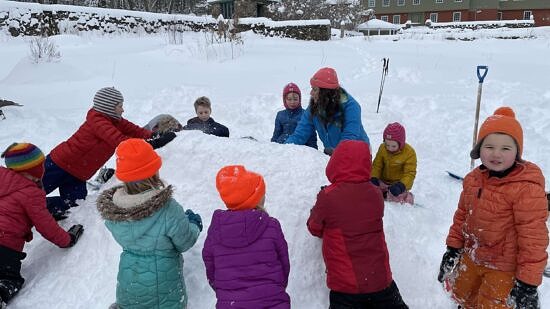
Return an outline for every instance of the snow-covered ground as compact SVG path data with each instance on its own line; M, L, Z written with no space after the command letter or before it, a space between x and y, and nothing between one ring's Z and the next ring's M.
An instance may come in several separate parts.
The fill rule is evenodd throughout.
M354 37L323 42L313 42L261 37L246 32L241 45L210 45L204 33L185 33L184 45L168 45L165 36L134 37L54 36L62 56L59 62L34 64L29 61L27 39L0 37L0 97L21 103L25 107L3 109L7 119L0 121L0 145L2 149L14 141L30 141L46 152L71 135L81 124L95 92L105 86L115 86L125 95L125 118L143 125L158 113L170 113L183 122L194 116L193 102L199 96L206 95L212 99L214 119L230 128L231 137L227 139L208 136L198 132L180 132L175 140L159 151L163 158L162 177L177 188L175 195L182 205L201 214L207 229L214 209L224 208L215 188L215 173L226 164L241 164L264 175L267 185L267 210L280 220L289 245L291 272L288 290L294 308L328 308L328 294L320 248L321 241L309 235L305 223L320 186L327 183L324 170L329 157L308 147L270 143L276 112L282 108L282 87L289 82L296 82L302 89L304 107L309 99L309 78L319 67L330 66L337 70L341 84L361 103L363 124L376 150L381 140L381 133L388 122L401 122L407 130L407 140L418 152L418 173L413 189L420 207L414 208L386 202L384 224L394 278L410 308L456 308L436 280L440 260L445 248L445 239L459 196L462 184L446 175L448 169L464 175L468 170L478 84L476 65L489 65L489 71L482 88L481 121L502 104L513 107L524 129L524 157L536 163L546 172L550 172L550 93L549 80L550 28L510 30L520 36L533 35L539 38L512 40L491 39L488 31L468 33L475 41L448 40L448 31L423 36L421 32L401 35L402 39ZM26 279L24 288L10 305L11 309L42 308L107 308L115 299L116 276L120 249L104 226L95 206L96 192L90 192L89 197L60 224L66 228L81 222L86 229L79 243L71 249L59 249L35 233L35 239L24 248L28 255L21 272ZM189 308L214 308L215 297L207 282L201 252L206 233L202 232L197 244L184 255ZM380 110L375 112L384 57L391 59ZM545 278L539 291L543 308L550 308L550 282ZM239 138L253 135L259 142ZM105 187L116 184L114 178Z

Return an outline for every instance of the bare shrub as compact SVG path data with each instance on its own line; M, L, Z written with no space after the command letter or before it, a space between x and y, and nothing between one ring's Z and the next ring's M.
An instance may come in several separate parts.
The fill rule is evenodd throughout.
M56 44L47 37L41 37L34 37L29 41L30 53L30 58L34 63L49 62L56 61L60 59L61 55Z

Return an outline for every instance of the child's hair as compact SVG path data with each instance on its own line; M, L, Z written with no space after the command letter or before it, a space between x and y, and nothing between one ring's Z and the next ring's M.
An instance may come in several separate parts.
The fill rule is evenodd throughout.
M211 102L209 98L205 96L201 96L195 100L194 105L195 110L197 110L198 106L203 106L211 110Z
M123 185L126 192L130 195L138 194L152 189L158 189L166 187L158 175L159 174L155 174L155 175L143 180L131 182L125 182Z

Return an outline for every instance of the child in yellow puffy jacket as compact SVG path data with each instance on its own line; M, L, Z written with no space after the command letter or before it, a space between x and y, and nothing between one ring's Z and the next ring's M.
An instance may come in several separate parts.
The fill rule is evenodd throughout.
M387 125L383 133L383 143L380 145L373 163L373 167L371 177L371 182L382 190L385 199L389 201L396 202L414 204L414 196L410 191L413 185L416 174L417 161L415 149L405 142L406 138L405 128L400 124L395 122Z

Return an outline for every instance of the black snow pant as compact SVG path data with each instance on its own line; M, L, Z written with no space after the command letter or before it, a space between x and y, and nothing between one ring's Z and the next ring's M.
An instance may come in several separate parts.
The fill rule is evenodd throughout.
M21 261L26 257L26 253L20 252L0 245L0 296L3 302L7 303L19 292L25 280L22 278L20 273L21 267Z
M329 298L330 300L330 305L329 309L408 309L408 306L404 302L400 294L396 284L393 280L389 287L379 292L360 294L350 294L333 291L331 289Z

